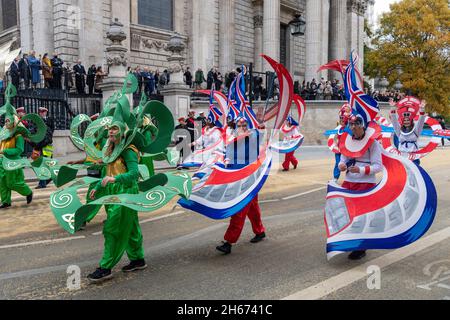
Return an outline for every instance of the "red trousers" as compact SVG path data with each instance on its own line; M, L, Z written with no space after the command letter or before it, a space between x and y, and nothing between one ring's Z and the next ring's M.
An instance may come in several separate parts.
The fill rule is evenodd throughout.
M289 170L289 167L291 163L295 168L298 164L298 160L295 157L294 153L296 152L295 151L285 154L285 160L282 165L284 170Z
M368 190L376 186L376 184L374 183L357 183L344 181L344 182L342 185L343 188L355 191L363 191Z
M257 235L266 231L262 223L261 217L261 213L260 208L258 202L258 195L256 195L252 201L240 212L236 214L231 217L230 224L225 234L224 239L231 244L233 244L237 242L243 229L245 221L247 215L250 221L251 221L253 232Z

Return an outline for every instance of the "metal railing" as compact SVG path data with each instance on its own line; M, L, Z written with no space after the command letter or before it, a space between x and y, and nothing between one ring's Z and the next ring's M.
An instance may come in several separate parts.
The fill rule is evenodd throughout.
M16 97L12 98L12 104L17 108L24 107L26 113L38 113L40 107L44 107L48 109L48 116L54 120L55 130L69 130L72 119L77 115L81 113L91 115L100 112L102 101L102 95L80 95L69 93L65 90L53 89L29 89L27 90L19 90ZM4 92L0 91L0 105L4 105L5 101Z

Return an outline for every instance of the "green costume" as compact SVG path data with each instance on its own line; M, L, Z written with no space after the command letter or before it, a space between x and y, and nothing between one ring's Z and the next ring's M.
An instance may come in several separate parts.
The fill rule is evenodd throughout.
M32 194L32 191L25 182L23 169L18 169L11 171L6 171L3 167L3 156L0 157L0 191L2 204L11 204L11 192L15 191L23 196L28 196ZM0 146L0 152L5 156L13 160L18 160L24 151L24 138L19 134L17 134L6 140L1 141Z
M11 100L16 94L16 88L10 83L5 92L6 104L0 108L0 116L5 115L5 125L0 132L0 190L1 200L3 205L11 205L11 192L15 191L24 196L30 196L32 193L31 189L26 185L24 176L23 167L30 165L29 161L25 159L21 159L21 156L24 151L24 137L35 143L41 142L44 138L46 127L42 119L36 114L29 114L20 119L18 118L16 110L11 104ZM34 123L37 129L35 134L31 134L29 130L21 123L25 121L30 121Z
M76 146L85 151L92 164L101 160L96 166L103 166L102 177L115 177L115 182L102 187L102 179L87 177L76 179L76 173L80 166L62 166L54 180L58 187L68 184L72 180L77 179L67 186L53 193L50 199L51 209L58 223L69 233L74 234L87 221L93 217L104 204L108 216L103 228L104 241L104 254L100 264L101 269L110 270L118 263L125 251L131 261L142 260L144 256L142 236L137 211L151 212L163 207L175 196L189 197L192 187L191 179L186 173L178 172L154 175L152 171L150 178L143 174L139 163L141 154L157 155L166 153L174 127L172 114L164 104L154 101L147 102L131 114L127 94L136 89L137 80L133 75L129 75L121 93L114 94L105 104L104 108L98 119L92 122L88 116L82 115L75 118L71 127L71 138ZM95 200L89 199L83 204L77 193L78 190L89 186L88 199L91 190L95 189ZM98 145L101 138L105 138L112 128L118 129L115 139L108 138L101 151ZM82 138L78 131L79 124L86 121L90 122ZM155 119L156 126L151 123L150 119ZM131 81L131 89L127 87Z
M103 257L100 263L100 267L106 269L112 269L120 260L126 249L128 257L132 261L144 258L144 251L142 246L143 240L137 212L126 207L113 205L105 206L107 214L107 219L103 227L103 233L105 240ZM138 163L138 151L130 147L124 151L115 162L108 164L106 171L107 176L113 176L117 181L113 184L108 184L104 189L99 181L94 190L99 191L104 190L101 195L133 194L139 194L138 181L139 176Z

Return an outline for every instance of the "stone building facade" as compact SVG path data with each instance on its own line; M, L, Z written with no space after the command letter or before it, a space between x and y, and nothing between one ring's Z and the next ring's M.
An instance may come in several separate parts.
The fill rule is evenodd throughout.
M323 72L319 75L316 71L320 65L334 59L347 59L352 49L360 55L360 65L362 69L364 34L364 17L368 4L373 7L373 1L359 0L0 0L0 47L10 45L12 41L24 51L36 50L39 54L58 52L65 61L73 63L80 58L85 65L106 65L106 48L108 41L105 36L111 22L116 18L125 25L130 66L148 66L152 70L163 70L168 67L167 58L171 55L166 46L173 32L181 34L188 46L184 53L186 65L194 71L199 67L205 71L216 66L223 74L239 65L253 63L255 71L269 71L259 53L264 53L283 62L298 81L324 77L337 77L333 73ZM288 25L296 13L301 13L306 21L306 35L298 37L292 36Z

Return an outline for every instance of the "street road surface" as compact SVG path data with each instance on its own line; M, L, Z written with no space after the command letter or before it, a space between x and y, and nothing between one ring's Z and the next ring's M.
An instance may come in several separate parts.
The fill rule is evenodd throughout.
M96 268L103 251L102 222L106 217L103 210L86 229L72 236L64 232L56 223L48 207L48 196L52 190L36 191L40 198L27 207L23 201L14 203L11 209L0 211L0 299L252 299L450 299L450 148L440 148L422 161L422 165L431 176L438 190L438 209L434 225L421 240L410 246L397 250L373 250L362 261L349 261L344 254L328 262L325 251L326 237L323 216L327 181L331 179L335 156L322 147L303 147L298 152L300 163L298 170L281 173L277 164L260 194L260 200L267 237L263 242L254 245L249 242L253 235L248 221L239 242L228 256L222 255L214 249L222 240L229 220L215 221L174 206L175 202L156 212L140 215L142 231L144 236L145 257L149 267L142 272L123 274L119 269L128 262L126 255L114 271L113 279L99 285L91 285L85 277ZM81 269L81 286L77 291L67 288L67 267L74 265ZM373 285L373 269L376 277L378 268L380 277L379 288Z

